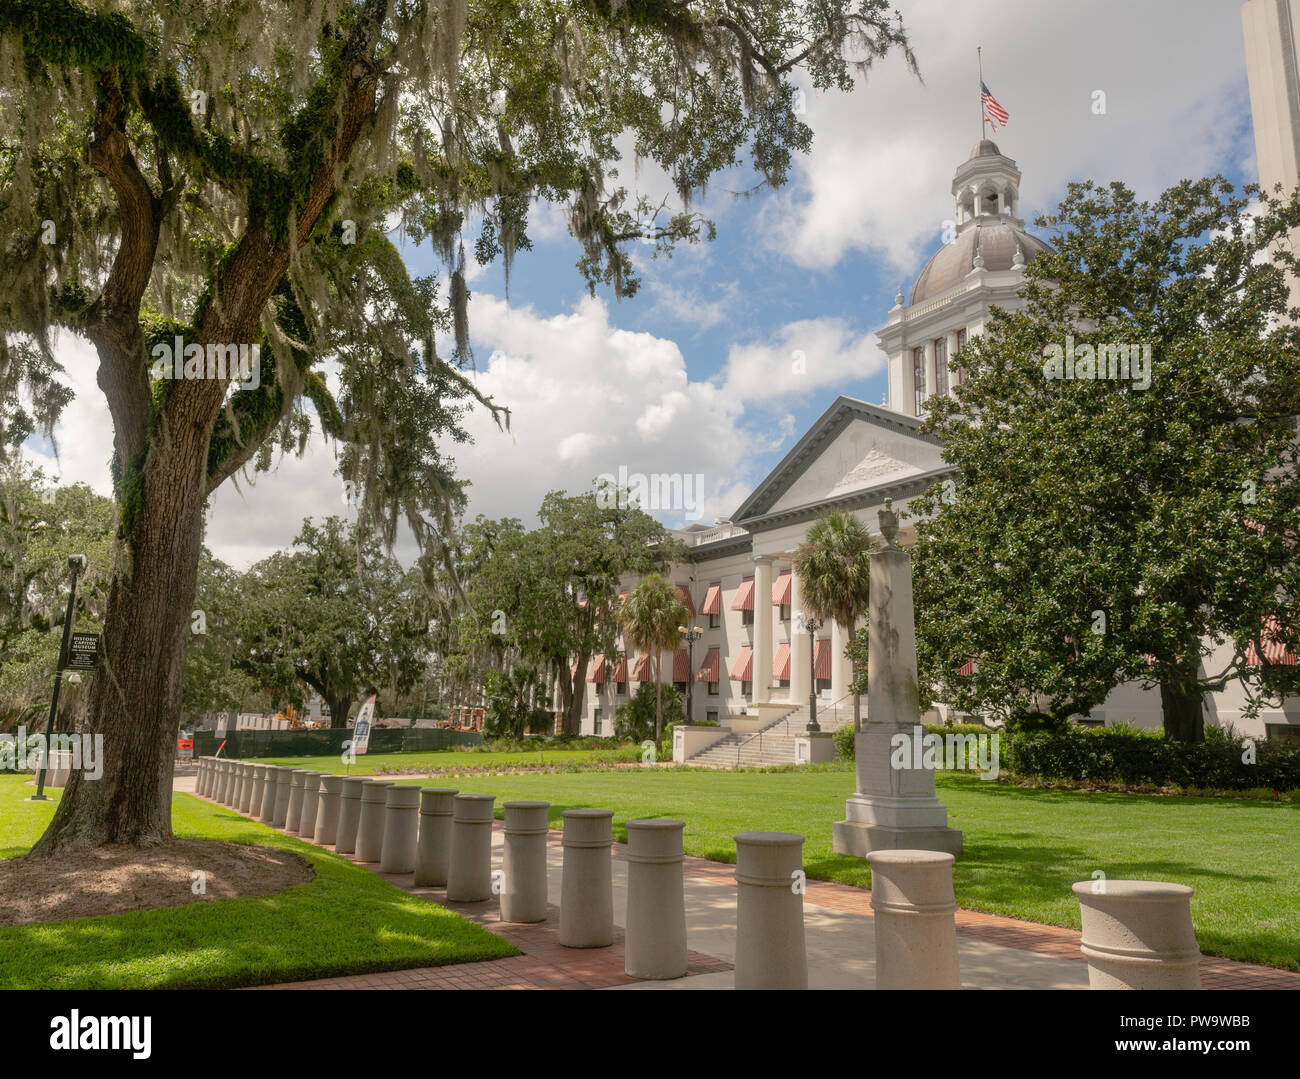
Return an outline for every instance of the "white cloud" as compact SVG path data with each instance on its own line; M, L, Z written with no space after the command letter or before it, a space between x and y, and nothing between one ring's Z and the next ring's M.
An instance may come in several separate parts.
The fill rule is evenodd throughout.
M859 334L841 318L818 318L787 323L769 340L732 346L723 375L723 392L730 398L753 404L785 403L792 399L805 398L817 389L842 385L868 377L885 367L885 357L876 344L872 334Z

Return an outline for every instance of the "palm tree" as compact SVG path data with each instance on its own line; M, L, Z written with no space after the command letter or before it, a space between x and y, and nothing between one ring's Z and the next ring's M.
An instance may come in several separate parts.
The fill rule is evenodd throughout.
M674 585L663 574L653 573L643 578L631 590L619 613L619 617L626 643L633 647L649 651L654 658L656 690L656 746L662 740L662 652L667 649L675 649L679 642L680 634L679 627L688 616L688 611L678 596Z
M819 519L809 530L806 540L792 555L793 570L800 577L804 607L813 617L838 623L845 633L846 639L852 639L858 620L869 611L869 556L876 546L866 526L851 513L830 513ZM861 730L859 694L853 693L854 732Z

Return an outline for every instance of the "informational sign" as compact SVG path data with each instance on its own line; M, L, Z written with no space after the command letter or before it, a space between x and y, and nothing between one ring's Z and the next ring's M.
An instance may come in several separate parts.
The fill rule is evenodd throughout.
M101 634L95 633L81 633L73 632L70 637L67 660L64 669L78 671L93 671L97 664Z
M178 754L178 758L182 760L191 760L193 756L193 739L181 737L177 740Z
M353 743L352 748L355 754L367 754L369 737L376 703L376 696L371 696L362 704L355 721Z

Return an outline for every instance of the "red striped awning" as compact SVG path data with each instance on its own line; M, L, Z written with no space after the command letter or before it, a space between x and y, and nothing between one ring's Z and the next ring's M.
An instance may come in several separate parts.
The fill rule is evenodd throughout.
M593 659L591 668L587 674L586 681L590 683L603 683L605 670L605 658L604 654L598 654Z
M731 610L754 611L754 587L755 583L753 577L747 577L742 582L731 605Z
M708 651L697 674L697 681L713 683L720 681L720 649L712 646Z
M695 616L696 612L689 586L681 584L676 584L675 587L678 597L688 610L691 616Z
M650 681L652 677L651 666L651 656L647 653L642 653L636 657L632 668L631 677L633 681L640 682L646 682Z
M823 639L816 642L814 658L814 676L818 679L828 679L832 678L831 669L831 641Z
M611 681L617 683L626 683L628 679L628 670L627 659L625 655L621 655L618 660L618 663Z
M788 605L792 602L792 571L783 571L778 576L772 587L772 603L777 606Z
M1282 626L1277 616L1269 616L1261 635L1264 652L1263 657L1264 662L1270 665L1294 666L1298 664L1296 653L1288 650L1285 639L1279 639L1282 634ZM1250 666L1261 666L1260 656L1253 641L1248 647L1246 663Z
M973 659L968 661L956 672L960 676L969 676L974 674L975 670L975 662Z
M721 583L709 584L703 605L699 613L703 615L720 615L722 608L722 588Z
M677 650L674 656L673 667L673 683L688 682L690 678L690 662L687 650L683 648Z
M790 646L787 642L778 645L773 664L773 677L777 680L790 680L791 656Z
M749 682L753 680L753 651L751 646L742 646L737 659L730 673L730 679L734 681Z

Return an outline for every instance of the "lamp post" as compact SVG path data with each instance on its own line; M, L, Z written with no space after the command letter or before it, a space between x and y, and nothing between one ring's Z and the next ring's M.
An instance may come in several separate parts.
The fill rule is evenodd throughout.
M71 555L67 561L69 571L70 591L66 611L61 644L57 662L51 703L45 735L45 749L42 755L42 766L39 770L37 780L37 792L32 796L31 801L43 801L48 799L43 792L49 758L49 750L53 728L55 722L63 672L67 659L73 619L78 574L84 571L87 558L83 555Z
M688 644L688 671L686 716L685 725L693 726L693 686L695 679L695 672L693 660L693 643L703 635L700 627L694 626L688 630L684 625L677 628Z
M815 652L815 634L822 624L821 620L814 617L806 617L804 623L809 635L810 659L810 696L809 719L806 730L811 733L819 733L821 729L818 723L816 706L817 700Z

